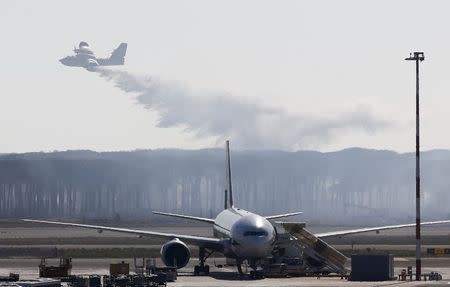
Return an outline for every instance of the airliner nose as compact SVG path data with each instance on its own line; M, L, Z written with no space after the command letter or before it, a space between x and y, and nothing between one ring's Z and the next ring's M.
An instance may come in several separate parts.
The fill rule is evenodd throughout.
M240 219L232 226L231 233L232 241L231 243L233 251L240 257L255 258L259 258L269 256L273 248L273 243L275 239L275 232L274 228L270 222L264 218L256 215L248 215L250 216L245 216Z

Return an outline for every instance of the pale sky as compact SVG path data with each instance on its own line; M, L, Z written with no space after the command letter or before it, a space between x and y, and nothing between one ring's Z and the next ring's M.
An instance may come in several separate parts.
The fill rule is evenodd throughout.
M157 128L158 112L144 109L134 98L98 76L83 69L64 66L57 60L72 53L73 46L86 40L98 56L107 56L121 41L129 44L125 66L117 68L138 75L155 77L179 83L195 94L221 93L234 97L247 98L264 106L283 110L293 116L331 117L362 109L369 112L376 119L390 124L371 133L347 129L322 142L303 144L301 148L329 151L352 147L387 149L403 152L414 150L414 100L414 64L403 60L413 51L424 51L426 59L422 66L422 149L450 148L449 78L450 53L450 1L260 1L59 1L5 1L0 2L1 61L0 66L0 153L78 149L105 151L163 148L201 148L218 146L217 138L209 136L199 136L180 127ZM277 137L277 130L271 130L273 137Z

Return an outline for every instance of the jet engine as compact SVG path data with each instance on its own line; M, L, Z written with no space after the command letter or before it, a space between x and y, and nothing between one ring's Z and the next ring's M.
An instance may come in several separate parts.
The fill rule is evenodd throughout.
M166 266L175 267L178 269L186 266L190 259L190 251L186 244L177 238L169 241L162 246L161 251L161 258Z

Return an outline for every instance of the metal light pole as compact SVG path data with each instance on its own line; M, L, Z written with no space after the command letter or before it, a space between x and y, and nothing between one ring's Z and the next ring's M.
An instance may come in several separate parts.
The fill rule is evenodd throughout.
M410 54L410 56L404 60L415 61L416 63L416 280L419 281L421 280L421 229L420 225L421 221L420 212L420 141L419 108L419 63L425 59L423 52L415 52Z

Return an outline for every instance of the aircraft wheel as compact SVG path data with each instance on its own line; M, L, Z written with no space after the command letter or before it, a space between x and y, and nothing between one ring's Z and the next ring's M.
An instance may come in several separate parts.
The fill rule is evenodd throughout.
M283 267L280 269L280 276L283 277L288 277L288 275L289 275L287 270Z
M211 266L208 265L204 266L204 273L205 275L209 275L210 271L210 267Z
M200 267L199 269L200 266L196 265L195 267L194 265L194 275L197 276L199 275L199 271Z
M238 271L239 275L243 275L243 272L242 267L240 263L238 263L237 266Z

